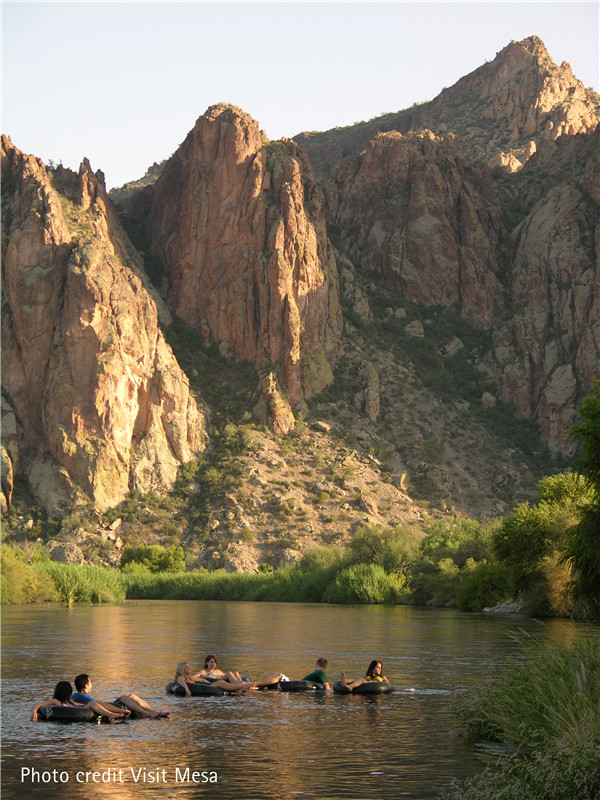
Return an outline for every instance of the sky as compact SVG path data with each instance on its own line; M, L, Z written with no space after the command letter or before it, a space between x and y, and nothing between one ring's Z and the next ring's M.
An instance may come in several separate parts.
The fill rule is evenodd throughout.
M269 138L292 137L303 130L326 130L424 102L489 60L511 41L539 35L556 64L566 60L584 85L599 90L599 0L470 2L250 2L37 2L1 0L2 28L2 74L1 129L23 151L77 170L83 157L89 158L93 169L104 171L108 189L141 177L149 166L171 156L207 107L222 101L240 106L256 120Z

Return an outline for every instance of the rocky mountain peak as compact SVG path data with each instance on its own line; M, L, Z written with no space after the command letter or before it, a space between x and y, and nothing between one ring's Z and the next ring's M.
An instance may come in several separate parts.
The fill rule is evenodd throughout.
M523 163L532 151L530 143L538 144L541 139L555 139L564 134L572 135L594 130L600 119L600 98L585 88L574 75L569 64L564 62L558 67L552 60L543 42L536 35L521 41L513 41L500 51L492 62L483 65L457 82L447 93L447 99L443 91L433 103L433 107L444 105L447 100L468 99L469 93L474 93L482 104L480 125L485 119L493 119L502 124L510 151L518 151ZM500 137L492 137L492 142L482 147L478 145L480 153L489 159L492 154L491 144L501 145ZM499 148L495 161L504 154ZM469 132L465 130L462 138L468 138Z
M294 137L308 152L318 175L328 172L341 158L361 152L377 132L395 130L405 134L412 130L429 129L437 135L456 134L465 154L471 158L508 167L512 172L520 169L542 140L594 131L600 120L600 96L588 89L574 76L570 65L564 62L558 67L552 60L540 38L533 35L521 41L513 41L500 51L493 60L482 65L450 87L444 88L433 100L393 113L386 114L355 125L319 133L301 133Z
M270 368L291 406L296 406L331 382L341 324L335 262L328 246L321 193L316 184L309 161L291 140L269 142L259 130L258 123L238 107L218 105L208 109L167 164L155 186L148 222L153 253L164 261L168 280L168 297L174 311L203 335L205 342L217 342L223 351L255 364L259 370ZM272 402L258 406L272 409Z

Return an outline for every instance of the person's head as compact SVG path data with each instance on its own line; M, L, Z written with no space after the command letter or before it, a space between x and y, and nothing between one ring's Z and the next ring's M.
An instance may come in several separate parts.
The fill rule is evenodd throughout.
M208 669L210 663L210 669L214 669L217 665L217 660L215 656L213 655L207 655L205 659L204 665L205 669ZM214 662L211 665L210 662Z
M317 668L325 670L327 666L328 662L328 660L324 658L319 658L316 663Z
M367 670L366 675L372 677L376 674L380 674L382 671L382 663L376 660L370 662Z
M186 674L189 670L189 662L183 661L178 663L176 668L175 681L179 677Z
M55 699L62 703L69 702L71 699L73 690L71 684L67 681L59 681L56 685L53 696L53 699Z
M87 686L91 684L90 675L83 673L76 676L74 680L76 692L84 692Z

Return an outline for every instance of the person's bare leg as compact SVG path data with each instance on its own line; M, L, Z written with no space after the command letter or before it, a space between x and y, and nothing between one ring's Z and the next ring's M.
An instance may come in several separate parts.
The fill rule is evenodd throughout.
M112 713L105 705L100 703L96 701L91 701L86 704L86 707L90 707L99 715L107 718L109 722L113 722L117 718L122 718L126 716L125 712L119 709L117 713ZM111 706L115 709L117 707Z
M237 671L228 671L222 679L227 681L236 683L243 682L240 673Z
M280 681L282 677L282 673L271 673L263 678L262 680L256 682L258 688L265 688L276 684Z
M250 690L258 688L256 682L233 682L220 679L211 683L211 687L212 686L223 689L230 692L240 690Z
M148 703L138 696L132 693L128 695L122 695L119 699L122 704L132 711L145 717L152 718L166 717L170 714L167 712L161 712L151 707Z

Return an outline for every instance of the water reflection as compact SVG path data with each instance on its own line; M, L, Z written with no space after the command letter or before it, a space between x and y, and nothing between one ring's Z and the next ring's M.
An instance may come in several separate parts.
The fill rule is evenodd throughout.
M510 634L520 628L559 640L578 635L572 624L556 620L543 624L523 619L494 618L428 609L277 604L158 601L114 607L86 607L71 609L5 609L3 616L3 796L53 798L168 798L290 798L435 798L450 779L476 773L496 755L475 750L459 737L448 705L458 688L476 683L516 648ZM276 669L298 679L311 670L318 655L328 657L331 681L342 671L362 675L371 658L379 658L399 690L392 695L370 696L268 692L229 697L181 698L164 694L177 662L185 659L199 665L210 652L218 654L221 668L236 668L254 677ZM70 680L81 671L92 675L95 696L109 700L126 691L135 691L156 707L173 712L169 720L135 720L123 725L30 723L32 705L51 695L56 680ZM68 781L35 782L22 768L39 772L65 771Z

